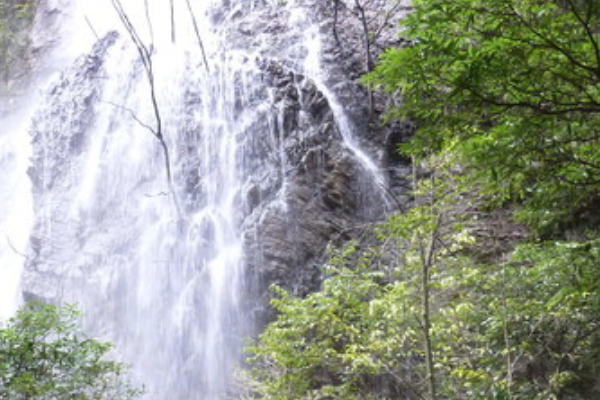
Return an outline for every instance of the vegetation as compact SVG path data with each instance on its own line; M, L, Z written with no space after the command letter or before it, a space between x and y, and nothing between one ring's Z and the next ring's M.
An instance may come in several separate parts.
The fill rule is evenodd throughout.
M320 290L300 299L275 286L273 305L279 314L249 350L253 365L254 397L264 399L423 399L567 400L600 398L600 241L598 235L600 180L600 137L597 129L600 107L600 1L482 0L414 0L414 11L402 24L410 46L388 50L367 81L400 96L401 102L390 110L388 118L411 118L419 127L411 140L400 145L400 151L414 160L414 208L394 215L374 230L372 238L351 243L337 252L323 268L324 279ZM503 216L500 224L493 225L497 215Z
M254 365L255 396L265 399L545 399L591 399L600 396L598 381L600 349L600 242L596 239L579 242L553 241L524 242L516 246L503 261L487 262L482 260L476 233L481 213L460 208L461 193L449 190L448 179L422 183L421 199L424 203L403 214L396 215L376 230L376 237L369 246L349 245L322 268L326 275L321 290L302 298L291 296L280 288L273 288L278 296L272 303L279 313L277 320L270 324L250 351Z
M584 213L597 202L600 179L600 136L597 128L600 116L600 2L568 0L416 0L414 10L403 23L407 38L413 42L412 46L388 50L369 81L402 95L402 105L391 110L393 116L410 117L420 126L411 143L404 146L402 150L412 155L425 156L430 153L450 150L463 157L462 161L470 166L471 176L481 182L497 203L517 202L525 206L520 216L543 234L556 233L578 213Z
M29 28L32 22L34 13L35 1L31 0L0 0L0 85L4 90L10 86L12 80L20 77L24 69L22 63L24 56L29 44Z
M111 349L111 345L88 337L79 330L77 322L78 312L73 306L58 307L54 305L33 302L28 304L12 319L0 327L0 399L13 400L27 399L44 400L69 400L122 400L135 398L140 392L132 388L125 379L126 369L123 364L106 359Z

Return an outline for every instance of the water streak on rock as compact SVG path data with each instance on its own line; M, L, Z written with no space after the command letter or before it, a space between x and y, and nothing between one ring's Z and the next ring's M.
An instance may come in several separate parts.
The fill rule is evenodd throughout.
M0 204L12 210L9 218L0 219L3 238L9 235L11 246L0 246L0 261L16 265L14 270L1 270L15 283L19 278L19 266L24 264L23 287L24 296L81 303L90 331L116 343L120 357L132 364L137 378L146 384L148 400L216 400L230 391L231 371L241 359L241 343L263 323L266 287L273 282L307 289L316 278L313 268L331 237L349 232L359 224L380 216L384 208L382 195L368 196L388 184L378 165L374 142L368 151L363 146L368 140L357 137L369 121L356 119L366 105L364 93L343 73L330 71L315 58L322 56L327 11L324 1L190 1L195 22L185 0L174 1L176 41L172 43L168 3L151 2L147 10L143 0L121 1L141 38L152 54L155 87L165 143L170 151L173 187L166 182L163 149L148 128L156 125L148 78L132 41L119 22L109 0L72 2L47 0L36 23L57 34L55 42L37 40L38 60L52 62L41 75L50 83L31 116L16 118L22 126L29 126L31 147L17 123L1 138L0 162L19 184L10 195L2 185ZM350 91L342 101L333 87L343 82ZM24 177L29 158L31 189ZM208 66L197 39L201 35ZM176 211L171 197L176 196L181 209Z

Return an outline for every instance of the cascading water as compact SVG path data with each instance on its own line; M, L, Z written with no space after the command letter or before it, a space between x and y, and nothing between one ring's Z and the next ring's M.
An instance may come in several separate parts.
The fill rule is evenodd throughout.
M145 384L148 400L212 400L225 398L234 366L240 362L242 340L254 332L252 292L265 285L248 266L300 263L318 255L294 235L312 237L322 248L343 217L354 214L341 197L351 186L351 170L362 170L377 187L385 183L374 163L354 140L347 118L326 84L315 47L319 31L310 18L297 17L311 11L305 2L229 0L196 1L174 0L174 26L171 22L169 1L121 0L128 18L151 55L152 73L151 80L128 31L123 26L109 0L72 3L67 14L78 33L61 37L56 46L69 48L69 55L87 47L81 37L88 37L87 54L64 66L61 76L54 76L29 125L33 149L29 151L22 129L11 129L11 136L1 136L0 163L18 176L19 188L8 193L2 185L2 205L12 205L11 216L0 221L1 234L10 238L10 247L2 246L1 263L21 266L26 255L23 292L52 301L81 303L90 331L114 342L121 358L132 364L137 379ZM323 209L332 215L314 222L304 216ZM32 191L23 177L30 156ZM17 283L20 270L1 270ZM272 39L278 32L289 37L277 46ZM16 284L11 291L2 302L14 304ZM252 15L263 10L262 20L252 21ZM267 26L261 33L251 31L262 24ZM157 108L153 105L151 88L156 92ZM29 251L24 253L29 234Z
M343 106L334 93L326 84L326 72L321 60L323 56L322 34L314 23L310 24L300 10L295 10L292 20L296 20L301 24L307 25L307 28L302 30L307 53L304 62L303 69L307 75L311 77L318 89L328 101L336 121L345 146L358 162L362 170L360 172L369 184L360 191L371 194L369 201L372 205L377 204L385 208L391 207L386 189L388 184L385 174L373 159L358 143L356 135L356 128L344 110ZM373 214L378 215L382 210L376 210Z
M7 318L14 313L20 300L19 292L20 278L24 261L30 227L32 222L31 190L29 181L25 177L30 150L25 127L20 123L5 118L1 120L6 130L0 134L0 170L4 171L4 176L0 183L0 204L10 208L10 212L5 212L0 214L0 282L0 320ZM26 121L21 114L17 120Z

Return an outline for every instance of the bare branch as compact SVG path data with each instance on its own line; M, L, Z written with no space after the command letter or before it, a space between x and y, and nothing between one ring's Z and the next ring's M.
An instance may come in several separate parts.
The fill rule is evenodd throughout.
M210 71L209 66L206 55L205 50L201 36L199 32L199 27L198 29L197 21L190 3L190 0L186 0L187 7L192 20L193 25L196 37L201 50L202 55L207 73L211 72Z
M171 37L172 43L176 43L175 21L174 2L173 0L170 0L170 4L171 24Z
M339 13L340 0L333 0L334 17L333 24L333 33L336 43L341 48L341 44L337 28L338 23Z
M9 246L14 253L26 259L28 258L25 254L17 250L10 240L9 236L6 236L6 240Z
M100 38L96 31L91 23L91 22L87 16L88 15L84 15L84 16L86 23L92 32L96 39L96 40L100 40Z
M163 196L167 196L170 194L167 192L161 192L154 194L150 194L148 193L144 194L145 197L152 198Z
M145 70L150 89L150 97L155 119L155 127L153 128L139 120L132 111L124 107L120 106L119 107L130 113L136 121L151 132L158 140L162 149L164 160L164 164L169 190L172 194L173 200L180 219L182 215L178 200L173 186L170 156L170 152L164 137L160 110L157 99L152 59L150 52L139 36L136 30L124 10L120 0L111 0L113 5L136 47Z
M358 12L360 21L362 25L363 31L363 40L365 48L364 50L365 54L365 68L367 72L371 72L373 68L373 62L371 53L371 49L370 30L368 25L367 18L363 4L361 4L360 0L355 0L355 7ZM369 111L373 113L374 105L374 96L371 88L369 86L368 91Z
M141 126L149 131L155 136L157 136L157 135L154 129L149 125L140 120L134 112L134 111L129 108L110 101L104 101L104 103L111 105L128 113L129 113L132 118Z
M154 43L154 35L153 28L149 12L149 9L148 0L144 0L145 13L145 17L148 25L150 35L151 43Z

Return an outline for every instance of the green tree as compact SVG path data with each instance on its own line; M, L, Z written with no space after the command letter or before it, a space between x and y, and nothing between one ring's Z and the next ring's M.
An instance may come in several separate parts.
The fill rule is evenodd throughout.
M521 217L543 233L553 232L577 216L594 209L600 196L600 12L600 0L414 0L414 11L400 22L411 45L386 51L368 82L399 94L400 102L390 113L391 117L407 117L416 122L418 128L413 139L402 147L407 154L425 156L434 152L449 150L462 156L473 178L477 178L496 203L511 201L525 205Z
M600 324L600 246L596 233L583 231L586 226L597 230L600 183L600 0L413 0L414 11L401 23L410 45L388 51L366 81L399 95L399 104L391 110L388 117L411 118L418 126L416 134L400 149L425 168L423 181L414 181L414 208L392 216L376 230L376 239L367 246L353 244L323 267L325 277L321 290L299 299L278 288L273 304L279 314L252 346L256 395L265 399L346 399L567 400L599 398ZM518 204L520 217L541 235L525 241L512 222L504 221L508 228L489 239L476 233L485 227L489 202L497 206ZM487 243L504 240L500 254L488 252ZM568 241L564 230L569 225L578 229L577 241Z
M7 322L2 324L0 330L0 400L109 400L122 400L135 398L141 392L132 388L126 379L127 370L124 364L106 359L113 346L88 337L78 328L78 319L79 313L74 306L66 305L62 307L38 302L31 302L18 312L16 316Z
M450 176L445 179L428 179L415 193L419 205L406 213L393 216L374 231L370 246L350 244L332 258L323 268L326 277L320 290L301 299L291 296L280 288L275 289L279 297L272 301L280 316L260 335L257 345L250 348L256 366L252 373L259 383L257 392L265 399L311 399L320 398L343 399L436 399L441 373L440 364L442 352L441 337L449 330L440 317L440 308L447 303L447 293L455 283L447 284L448 276L455 272L463 259L456 253L469 240L458 227L463 215L451 215L449 207L443 200L453 196Z
M428 332L424 326L421 279L422 267L417 242L406 263L390 269L375 266L387 257L373 257L373 249L345 255L345 261L327 268L328 275L321 290L304 298L293 297L280 289L275 289L279 296L273 303L280 316L264 330L255 346L251 347L255 398L272 400L323 399L431 399L437 393L438 398L458 400L543 400L594 399L600 396L598 381L600 350L600 242L593 241L584 243L552 242L520 245L505 263L484 266L462 255L438 252L429 272L430 309ZM435 373L436 389L432 393L429 381L431 373ZM431 357L436 369L428 366Z
M576 242L556 241L521 243L496 259L480 258L479 253L486 242L479 242L474 234L483 215L464 193L471 187L444 162L430 159L428 165L440 169L419 184L415 193L416 206L407 212L394 215L377 228L369 245L350 245L323 266L325 277L320 290L303 298L294 297L277 287L273 305L279 313L278 318L266 328L251 349L255 394L262 399L358 399L547 400L593 399L599 397L598 364L600 351L600 240Z

